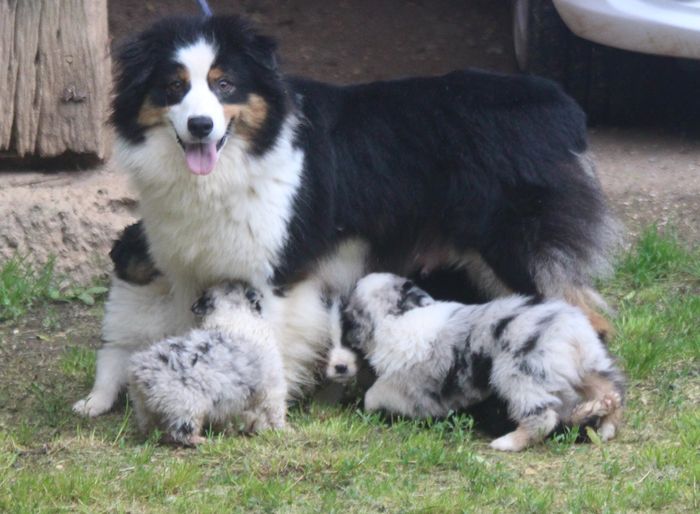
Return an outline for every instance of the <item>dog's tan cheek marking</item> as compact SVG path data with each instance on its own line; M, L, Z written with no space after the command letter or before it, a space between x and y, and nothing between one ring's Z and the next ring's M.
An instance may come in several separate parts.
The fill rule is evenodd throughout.
M264 124L267 118L269 108L267 103L261 96L254 94L250 94L246 103L240 106L240 115L235 119L236 133L244 139L251 141L257 132Z
M235 123L235 121L240 115L243 106L240 104L223 104L223 109L225 118L228 124L232 119Z
M150 127L162 124L165 122L165 116L168 111L168 107L161 107L153 105L150 100L146 100L139 111L137 119L138 124L146 127Z
M184 83L188 84L190 80L190 77L188 69L182 66L178 68L176 74L179 80L183 81Z
M224 74L223 70L220 68L215 66L210 69L207 75L207 79L210 84L221 78Z

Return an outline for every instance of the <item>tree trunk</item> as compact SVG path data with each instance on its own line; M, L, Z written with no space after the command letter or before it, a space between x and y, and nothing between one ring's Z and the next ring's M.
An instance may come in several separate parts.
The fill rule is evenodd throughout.
M22 157L28 155L39 157L56 157L67 153L104 159L108 148L108 131L106 126L110 85L110 65L107 20L107 0L0 0L0 151L6 156Z

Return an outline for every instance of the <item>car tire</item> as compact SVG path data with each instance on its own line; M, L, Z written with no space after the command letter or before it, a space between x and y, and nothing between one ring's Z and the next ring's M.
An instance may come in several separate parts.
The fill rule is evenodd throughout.
M634 117L635 106L639 105L637 95L640 76L639 71L646 67L638 54L614 49L584 40L574 35L567 27L557 12L551 0L513 0L513 37L515 54L519 69L524 72L543 76L559 82L570 95L576 99L586 112L590 122L621 121ZM635 87L629 87L635 82Z

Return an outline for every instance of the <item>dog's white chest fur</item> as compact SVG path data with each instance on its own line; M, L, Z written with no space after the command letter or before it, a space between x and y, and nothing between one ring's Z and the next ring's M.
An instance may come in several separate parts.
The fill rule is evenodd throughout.
M239 278L261 286L270 279L286 240L288 223L292 215L294 198L301 180L303 153L292 145L293 127L289 122L284 128L276 146L260 158L250 157L234 138L224 146L215 169L209 176L195 176L187 170L183 154L168 126L150 131L147 143L138 147L126 145L119 149L119 157L129 170L141 197L140 207L153 258L157 266L176 282L187 281L192 287L199 288L226 278Z

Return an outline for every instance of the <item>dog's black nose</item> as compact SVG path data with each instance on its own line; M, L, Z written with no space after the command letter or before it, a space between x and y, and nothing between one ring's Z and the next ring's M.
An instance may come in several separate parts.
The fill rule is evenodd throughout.
M189 118L187 124L189 132L195 137L199 138L203 138L207 136L213 129L213 123L212 119L206 116L194 116Z
M336 364L334 367L336 372L340 374L345 374L348 370L348 369L347 365L343 364Z

